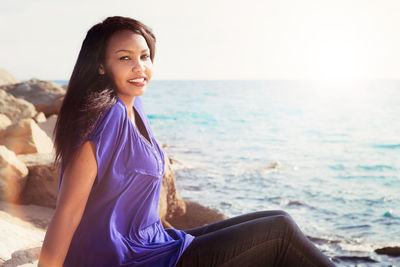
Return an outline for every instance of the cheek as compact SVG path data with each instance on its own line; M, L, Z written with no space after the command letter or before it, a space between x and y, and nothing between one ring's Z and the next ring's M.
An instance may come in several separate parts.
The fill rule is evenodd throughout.
M108 74L111 79L115 82L117 82L120 78L121 80L121 73L123 73L119 67L113 66L113 67L108 69Z
M146 73L149 79L152 77L153 69L153 68L152 64L149 64L146 68Z

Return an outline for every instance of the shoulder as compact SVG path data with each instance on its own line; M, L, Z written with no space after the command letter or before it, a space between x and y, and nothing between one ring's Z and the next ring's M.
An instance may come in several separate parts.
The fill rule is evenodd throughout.
M96 137L99 138L105 134L109 135L108 134L117 132L122 126L127 117L126 110L125 106L117 100L109 109L103 111L102 115L101 115L91 133L88 139L90 140Z
M96 126L106 126L106 124L114 124L121 120L123 120L127 117L126 109L123 103L122 103L117 99L116 103L115 103L108 109L104 111L99 120L97 124L99 124Z
M117 98L116 103L114 103L112 107L107 110L103 112L103 117L113 117L114 119L117 118L122 117L123 119L126 115L126 108L124 104Z

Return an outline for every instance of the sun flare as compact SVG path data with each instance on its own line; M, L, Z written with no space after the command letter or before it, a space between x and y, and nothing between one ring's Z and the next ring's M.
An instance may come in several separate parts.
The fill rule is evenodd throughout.
M321 40L313 54L313 60L314 71L317 75L316 80L357 80L365 78L362 74L362 66L359 51L355 43L345 40Z

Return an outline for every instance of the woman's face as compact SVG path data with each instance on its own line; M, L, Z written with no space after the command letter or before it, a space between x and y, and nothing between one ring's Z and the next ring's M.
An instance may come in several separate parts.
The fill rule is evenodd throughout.
M150 58L150 50L143 36L128 30L122 30L115 33L109 38L105 53L105 67L105 73L111 77L114 83L117 95L122 98L138 96L143 94L152 76L152 62Z

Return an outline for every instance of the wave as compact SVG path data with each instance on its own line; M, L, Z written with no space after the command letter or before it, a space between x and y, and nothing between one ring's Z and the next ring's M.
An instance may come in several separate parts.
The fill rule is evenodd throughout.
M397 169L398 168L389 165L379 164L375 165L357 165L356 168L360 170L369 171L386 171L391 170L396 171ZM335 171L343 171L349 168L342 164L337 164L335 165L328 165L328 168Z
M371 263L377 263L379 262L375 260L370 257L366 256L335 256L334 258L333 256L333 261L337 263L350 263L354 264Z
M360 169L368 171L379 171L392 170L396 170L396 168L389 165L358 165L357 168Z
M336 178L345 179L385 179L391 176L380 175L376 176L374 175L337 175Z
M373 145L374 148L389 149L400 149L400 144L377 144Z
M367 224L362 224L364 225L351 225L338 227L338 229L347 230L358 229L371 228L371 226Z
M151 120L177 120L177 118L173 116L162 115L160 114L161 115L156 114L158 115L153 114L149 114L148 117Z
M286 206L291 206L306 207L312 210L315 210L316 208L304 203L303 202L294 200L295 201L288 201L286 204Z
M338 164L334 165L329 165L328 168L332 170L341 170L339 171L344 170L347 168L342 164Z
M399 216L395 216L397 215L391 210L384 212L382 216L386 218L399 219L400 219L400 218Z

